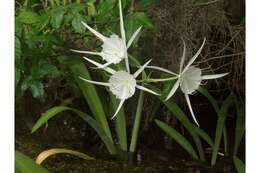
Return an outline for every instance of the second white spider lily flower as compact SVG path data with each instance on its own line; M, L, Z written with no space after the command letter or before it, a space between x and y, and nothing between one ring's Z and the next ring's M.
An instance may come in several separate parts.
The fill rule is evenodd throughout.
M79 78L83 80L90 83L104 86L108 87L111 92L116 96L116 98L120 99L120 102L118 107L111 119L113 119L117 114L120 110L125 100L133 96L135 92L136 88L150 93L156 95L160 95L155 92L143 86L139 85L137 80L136 79L142 72L145 68L151 61L150 59L148 62L147 62L142 66L133 74L131 74L126 71L120 70L121 71L116 71L109 67L104 68L105 71L111 74L110 78L109 78L108 82L101 82L89 80L81 77ZM103 65L96 62L85 57L84 57L86 60L95 65L99 67Z
M150 68L160 70L168 73L173 75L177 75L177 80L170 91L165 100L166 101L170 98L172 97L179 87L184 94L187 103L193 119L195 123L199 126L199 124L197 121L193 111L189 97L189 95L194 93L199 87L201 83L202 80L215 79L220 78L227 75L228 73L217 74L207 75L202 75L202 70L199 68L192 65L201 52L204 46L206 39L205 37L201 46L194 56L188 61L187 65L183 68L186 55L186 45L183 39L183 42L184 46L183 53L180 64L179 73L177 74L165 69L158 67L149 66L148 68Z
M84 26L98 38L103 42L101 52L84 51L71 49L71 50L75 52L93 55L97 55L102 57L106 62L103 66L97 68L103 68L110 65L111 64L117 64L121 62L121 60L125 59L127 72L130 72L128 60L127 50L131 45L139 33L141 29L141 27L138 28L133 34L127 43L126 44L126 39L124 25L122 10L121 0L119 0L119 5L120 23L120 27L121 39L118 35L114 34L113 34L108 37L105 36L100 33L85 23L81 22Z

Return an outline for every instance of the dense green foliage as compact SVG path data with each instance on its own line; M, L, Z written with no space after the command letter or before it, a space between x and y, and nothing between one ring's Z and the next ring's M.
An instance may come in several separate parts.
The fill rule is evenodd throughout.
M108 35L113 31L119 31L119 22L117 0L103 0L99 1L93 0L80 1L76 0L70 0L60 1L56 0L44 1L24 0L26 1L16 1L15 32L15 73L16 95L21 96L28 89L35 98L45 99L45 91L51 84L53 80L66 80L70 86L71 81L67 81L68 77L66 61L68 58L72 58L69 49L74 48L91 48L95 47L92 43L99 45L89 32L81 23L82 20L90 25L96 25L101 32ZM125 16L125 22L127 40L140 25L148 29L153 30L154 28L148 16L146 15L145 10L150 4L156 2L153 0L151 1L143 0L138 3L137 9L133 9ZM124 9L127 12L131 5L129 0L122 1Z
M110 95L111 102L101 98L96 88L93 84L89 84L79 79L78 75L87 79L91 79L90 73L83 62L79 60L69 49L75 49L86 48L90 50L100 46L100 42L82 25L82 21L94 27L105 35L109 35L113 32L119 33L119 25L118 4L118 0L103 0L99 1L91 0L87 1L46 1L43 3L37 3L37 1L24 1L23 4L17 2L16 15L15 49L16 61L15 65L16 73L16 88L17 98L23 95L26 90L30 91L34 97L43 100L46 96L46 88L54 83L59 83L56 81L64 81L69 87L73 85L79 87L90 109L91 116L75 108L63 107L54 107L46 111L37 122L31 131L33 132L43 125L49 119L60 112L67 110L72 110L90 125L97 133L106 145L110 154L117 154L116 148L107 119L110 109L115 109L118 103L114 96ZM145 12L146 8L154 2L145 0L139 1L134 8L130 1L124 0L122 3L124 14L124 18L126 33L126 39L128 40L138 27L142 26L147 29L154 30L153 24ZM124 151L128 151L127 141L126 122L124 112L125 111L121 110L115 123L117 135L119 143L119 148ZM137 131L136 130L133 140L136 146ZM138 39L135 39L134 45L136 48ZM107 77L103 73L99 77ZM141 114L141 108L137 113ZM131 150L135 150L135 146L133 146Z

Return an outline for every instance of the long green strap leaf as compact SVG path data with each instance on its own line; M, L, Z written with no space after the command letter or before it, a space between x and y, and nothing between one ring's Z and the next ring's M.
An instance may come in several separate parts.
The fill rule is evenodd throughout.
M126 126L126 122L125 115L123 107L122 107L120 111L118 113L115 119L115 127L119 144L121 149L124 151L127 151L127 137ZM113 113L117 109L119 102L112 93L111 95L110 93L110 97L113 109Z
M109 138L103 129L97 121L93 118L87 114L76 109L68 107L62 106L56 106L51 108L44 113L42 115L35 124L32 129L32 133L33 133L42 126L50 119L59 113L65 111L71 111L75 113L85 121L94 129L105 144L111 155L116 153L116 150L112 140Z
M198 159L198 157L195 151L192 146L186 138L184 137L177 131L173 128L169 126L165 123L159 120L155 120L155 123L166 133L170 136L186 150L194 159Z
M228 110L232 103L232 95L231 93L223 103L221 108L219 112L219 115L216 128L215 137L214 143L212 156L211 161L211 165L215 165L219 148L220 142L221 142L221 138L223 131L223 130L225 126L225 121L227 114Z
M239 104L238 100L237 99L235 100L236 104L236 109L237 115L236 119L235 136L234 148L233 155L234 156L236 155L241 141L244 135L245 129L245 115L244 104Z
M211 147L213 147L214 143L211 137L202 129L194 125L194 129L197 134L206 142L207 142L207 144Z
M18 173L51 173L48 170L41 166L35 163L34 160L33 160L27 156L18 151L15 151L15 172Z
M194 141L196 146L199 153L200 159L201 161L205 161L205 154L202 146L201 141L198 135L195 131L194 128L194 124L190 122L190 121L185 114L177 104L171 99L165 102L163 98L164 97L158 97L161 101L174 115L182 124L188 131L191 135ZM158 89L154 87L150 86L150 88L151 88L158 93L160 93L159 89Z
M216 112L218 117L220 116L220 110L217 100L204 88L200 86L198 90L199 92L207 98L213 107L215 111ZM227 135L226 127L224 124L223 131L224 147L226 153L227 151L227 144L228 146Z
M109 138L110 138L113 142L111 133L107 120L102 104L101 100L100 100L94 85L90 83L88 83L78 78L80 76L86 79L91 80L91 77L87 69L84 64L81 60L71 60L69 64L70 64L70 69L84 96L93 114L93 115L95 118L101 125L103 129Z
M188 131L191 135L194 141L196 146L199 153L199 154L201 161L205 161L205 154L202 146L201 141L198 135L194 130L194 124L190 122L190 121L178 105L172 100L167 100L169 101L165 102L164 103L169 110L173 113L174 113L174 115L182 124Z
M218 103L214 97L204 88L200 86L198 90L198 91L208 99L213 107L217 113L221 110L220 109Z
M238 173L245 173L245 165L240 159L235 156L233 156L233 161L236 169Z

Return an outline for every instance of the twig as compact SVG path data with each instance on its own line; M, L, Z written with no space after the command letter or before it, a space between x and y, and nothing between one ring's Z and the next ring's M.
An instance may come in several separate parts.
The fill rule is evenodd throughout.
M212 60L219 59L229 57L237 56L245 54L245 52L241 52L233 54L218 56L210 58L207 59L202 61L199 61L195 64L204 63Z
M212 73L213 72L225 67L226 66L230 65L236 62L241 60L241 58L234 60L229 63L223 64L224 65L217 67L219 68L212 69Z
M241 31L240 29L229 41L225 46L226 47L224 47L216 54L218 55L226 49L232 42L236 37L237 35L238 37L238 35Z
M194 6L200 6L209 5L217 2L221 0L214 0L212 1L211 1L203 3L198 3Z

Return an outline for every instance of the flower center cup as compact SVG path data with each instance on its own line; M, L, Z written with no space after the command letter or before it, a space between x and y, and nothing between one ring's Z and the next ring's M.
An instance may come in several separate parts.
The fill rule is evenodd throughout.
M104 60L106 60L108 62L113 62L115 64L119 63L124 57L124 45L123 40L116 35L114 34L112 34L109 38L108 37L104 43L103 42L102 49L103 47L102 51Z
M134 76L125 71L118 71L112 75L109 80L110 87L109 88L112 93L119 99L125 99L129 98L134 95L135 91L136 84L136 80L135 80Z
M201 84L202 78L202 74L201 69L194 66L190 66L180 77L180 87L182 91L186 94L190 94L194 93L194 91L198 89L200 84Z

